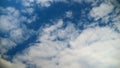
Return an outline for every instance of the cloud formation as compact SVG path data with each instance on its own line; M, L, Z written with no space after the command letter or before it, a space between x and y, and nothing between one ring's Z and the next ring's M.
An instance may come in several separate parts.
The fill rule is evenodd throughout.
M113 6L112 5L102 3L100 6L92 8L91 12L90 13L91 16L96 18L94 19L97 20L101 18L102 18L107 15L111 12L112 12L113 8Z
M74 68L72 67L81 68L102 68L109 68L111 67L118 68L120 67L119 64L120 56L118 55L120 51L119 47L120 41L120 34L114 31L112 28L108 27L101 27L97 26L93 28L88 28L82 31L82 33L79 33L79 29L78 31L73 24L69 23L67 27L64 27L66 28L62 30L62 25L63 25L61 20L59 20L58 23L48 27L43 28L43 33L40 32L40 37L37 39L41 42L39 43L34 43L34 45L24 51L22 55L20 54L15 56L14 60L21 61L22 63L22 61L26 62L26 66L34 67L38 68L42 67L43 68L50 68L48 67L55 68ZM62 40L56 38L60 37ZM71 37L73 36L74 38ZM70 26L70 30L69 28ZM58 35L57 33L58 31ZM76 35L76 39L75 37ZM68 36L68 40L67 38ZM68 46L69 44L69 48ZM62 41L63 40L65 41Z
M7 52L8 50L16 46L18 43L22 43L23 41L27 40L29 37L32 31L27 29L26 27L22 22L25 22L26 20L25 17L20 14L20 11L16 9L14 7L6 7L6 8L0 7L0 9L2 14L0 15L0 32L2 36L0 36L0 56ZM31 32L28 31L31 31Z
M119 68L120 66L120 45L119 47L120 41L120 33L116 29L120 30L120 16L116 14L120 13L119 12L118 7L116 10L114 7L110 2L106 3L102 3L101 2L99 6L94 5L97 4L98 0L93 4L92 3L93 7L89 13L90 17L94 18L95 21L94 21L96 25L93 24L91 28L91 24L87 26L85 23L85 28L82 30L78 27L72 22L65 21L61 18L62 19L57 19L57 21L52 20L53 24L47 24L43 26L37 31L38 33L37 39L35 43L29 43L30 47L27 48L20 53L16 54L11 61L8 61L2 58L6 52L10 49L14 47L19 43L20 43L29 38L31 31L32 30L27 29L25 25L20 22L26 21L29 23L34 22L37 16L34 16L34 12L33 3L34 2L38 4L43 7L50 7L52 3L57 2L62 2L64 1L62 0L34 0L22 0L22 5L27 9L22 10L23 13L27 13L31 15L33 14L33 15L29 20L27 17L20 15L21 11L18 10L12 7L2 8L0 6L0 10L2 10L2 15L0 15L0 30L4 35L5 33L5 37L0 37L0 68L17 68L15 67L24 68ZM108 24L107 26L101 27L97 24L99 24L99 19L102 19L103 24L104 23L109 22L111 18L112 23ZM74 16L72 11L69 11L65 13L66 17L70 17ZM78 2L80 3L84 0L74 0L74 2ZM92 2L95 0L86 0L86 2ZM115 9L115 12L113 12L113 9ZM64 0L65 3L67 1L65 0ZM112 13L111 14L111 15L108 14ZM114 25L114 26L111 25L115 24Z
M0 68L17 68L15 67L20 68L26 68L24 64L20 63L12 63L8 61L1 58L0 59Z

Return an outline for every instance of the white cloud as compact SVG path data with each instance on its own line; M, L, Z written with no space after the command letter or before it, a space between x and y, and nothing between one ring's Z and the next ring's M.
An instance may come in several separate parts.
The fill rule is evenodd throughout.
M113 8L113 6L109 4L103 3L101 5L97 7L93 7L91 11L90 12L90 16L94 17L96 21L97 20L99 19L102 18L107 15L111 12L112 12Z
M67 11L66 13L66 17L71 18L73 14L72 11Z
M22 5L26 7L30 7L34 5L38 5L41 7L50 7L52 3L57 2L55 3L59 2L63 2L66 3L68 1L66 0L22 0ZM34 4L33 3L34 1Z
M120 56L117 54L120 54L119 51L119 42L120 40L113 40L115 41L111 40L113 41L98 42L94 42L93 44L89 45L85 44L88 46L81 48L76 48L72 50L73 49L69 49L67 50L62 52L61 55L62 53L61 57L62 56L60 60L61 65L65 65L66 67L66 68L70 66L69 65L73 64L77 64L81 65L77 68L111 68L109 67L119 68L119 62L120 58L119 58ZM61 67L61 68L65 68L64 67L65 66Z
M15 63L15 64L1 58L0 59L0 68L17 68L15 67L20 68L26 68L24 64L20 63Z
M29 7L34 5L32 3L36 0L22 0L21 2L24 7Z
M11 17L10 15L10 17L8 16L2 15L4 16L0 16L0 22L1 28L0 26L1 31L5 31L5 32L15 28L16 28L18 27L13 25L17 25L15 24L17 23L13 22L10 21ZM14 20L15 20L15 19L14 18ZM17 21L17 20L16 19L16 21Z
M99 27L87 28L80 33L79 34L79 30L75 28L75 26L71 23L69 22L65 28L62 28L62 27L65 22L61 21L63 20L58 20L58 23L55 24L50 26L45 27L41 32L40 30L40 36L37 40L41 42L39 43L34 43L34 45L28 48L24 51L23 50L23 54L19 54L15 56L13 60L15 60L19 62L26 61L26 66L34 66L37 68L41 68L39 67L46 68L50 68L48 67L55 68L74 68L72 67L81 68L111 68L109 67L119 68L120 55L119 50L120 38L120 34L114 31L115 30L109 27ZM67 45L70 45L71 47L72 48L68 48ZM61 38L63 40L60 40ZM60 39L58 39L59 37Z
M22 0L22 5L26 7L30 7L34 5L34 4L37 5L40 5L42 7L48 7L52 4L49 2L53 2L53 0ZM33 5L33 1L34 3Z
M0 38L0 55L1 57L4 53L8 52L6 51L13 47L16 46L16 43L15 43L8 38Z
M114 20L114 23L119 31L120 31L120 16L118 16L115 18L113 18L117 20Z
M119 12L120 12L119 8L116 8L115 13L112 15L111 15L113 23L112 25L111 23L111 27L114 23L115 27L112 28L117 28L120 32L120 17Z
M37 17L36 15L34 16L33 16L30 18L26 19L27 21L27 23L31 23L36 21Z
M67 3L67 0L37 0L37 2L36 0L37 4L41 4L39 5L43 7L47 7L51 6L52 3L57 2L55 3L60 2Z
M39 43L37 43L29 44L33 46L31 46L25 50L24 50L22 54L17 54L12 61L12 62L7 61L1 58L0 59L0 64L2 64L2 67L7 68L14 68L18 67L23 68L27 68L27 66L29 66L33 68L77 68L108 68L112 67L115 68L119 68L120 55L120 45L119 47L120 41L120 34L114 31L114 29L109 27L105 27L93 26L92 28L88 28L88 26L86 26L86 29L81 32L81 31L77 29L75 25L69 22L67 24L63 29L63 26L65 22L61 19L56 23L55 21L54 25L49 25L45 27L40 30L38 38ZM4 53L9 49L15 46L16 44L14 43L22 40L23 41L27 38L26 36L28 32L30 31L26 32L27 31L26 27L20 27L18 23L21 20L26 20L23 16L22 19L19 20L19 11L16 11L16 9L10 7L6 9L11 12L7 14L9 15L1 15L0 18L0 31L4 30L8 32L9 32L10 38L11 39L5 38L1 38L0 41L0 45L3 45L0 47L0 51L3 53ZM96 20L104 17L112 11L113 7L108 4L103 3L98 7L93 8L90 15L96 18ZM49 7L53 1L54 0L47 0L41 1L43 0L37 0L38 4L43 5L41 6ZM115 20L114 18L114 22L118 25L119 28L119 18L117 15ZM30 3L34 1L35 0L27 0L31 2ZM26 4L27 6L31 6L30 4ZM70 45L70 48L68 48L68 45ZM70 15L71 16L72 15L68 13L68 15Z
M50 66L50 63L53 68L55 66L52 64L56 64L55 63L51 63L50 60L45 60L48 59L55 57L60 51L65 49L67 47L69 39L70 40L76 39L75 38L75 34L77 37L78 33L78 32L72 23L68 23L68 24L65 28L65 29L62 28L63 24L63 22L60 18L60 20L57 20L59 21L55 24L54 25L43 28L43 31L40 31L40 36L37 41L39 41L42 43L36 43L32 46L26 49L24 52L23 56L21 55L17 55L17 59L15 56L15 60L22 61L27 61L27 63L32 65L33 64L39 67L40 66L44 67L44 68L46 67L47 68L47 65L43 66L43 64L49 64ZM64 41L60 40L58 40L58 37L62 39L64 39ZM75 32L73 31L76 30ZM42 61L41 63L39 62ZM53 62L55 62L54 60ZM34 59L35 58L37 59Z
M115 33L114 32L113 30L108 27L109 28L105 27L101 28L99 27L95 27L97 28L92 28L85 30L84 31L81 35L80 33L80 36L74 41L70 42L71 44L75 44L72 46L76 48L76 46L75 45L79 45L78 46L79 47L85 46L86 44L89 45L93 43L94 42L98 41L102 41L111 39L118 38L120 37L119 34ZM80 45L78 44L82 44L82 46L79 46ZM108 37L108 35L109 35L109 36Z
M47 25L45 29L42 30L47 33L48 32L49 33L49 32L55 31L57 29L61 27L62 27L63 24L63 20L62 19L58 20L57 24L54 25L52 26L49 26ZM48 26L48 27L47 26Z
M20 16L19 11L12 7L8 7L6 8L2 8L3 11L0 11L6 13L1 15L0 16L0 30L6 32L10 31L10 30L18 28L20 26L19 22L21 21L19 20L23 21L18 17ZM18 18L19 18L19 19L18 20Z
M4 14L0 16L0 31L3 33L8 33L9 34L11 39L16 40L16 42L19 42L19 40L23 40L24 36L23 38L24 31L26 30L26 27L20 25L23 24L20 22L22 22L26 19L22 18L24 17L20 15L19 11L12 7L8 7L3 10L6 10L5 13L6 11L6 15L4 15ZM16 38L18 39L15 39Z
M60 57L59 61L61 64L61 68L68 68L68 67L72 68L71 64L72 65L73 64L76 66L74 67L81 68L111 68L109 67L119 68L120 55L117 54L120 54L119 50L120 46L119 48L120 41L120 37L119 33L115 32L110 28L106 27L102 28L98 27L96 28L91 29L87 29L80 34L80 35L75 41L71 41L72 49L68 49L64 50L60 53L61 59Z
M43 7L48 7L52 4L50 2L54 1L52 0L38 0L36 1L38 5L39 4Z
M26 8L21 11L24 13L28 13L26 14L32 15L34 12L34 8Z
M14 30L10 31L9 36L10 34L10 39L17 43L20 43L29 38L29 32L30 34L29 30L28 30L24 27L25 28L21 28L13 29Z
M120 12L117 0L111 0L109 1L107 0L103 2L99 5L101 6L96 7L94 6L90 12L90 16L94 18L96 19L94 20L96 20L100 19L100 17L102 21L101 22L101 23L108 24L108 21L110 24L108 25L110 26L116 30L116 28L119 32L120 30L120 23L119 25L120 19L119 12ZM112 20L112 23L110 23L111 22ZM114 10L113 11L113 9L114 9ZM112 14L109 14L110 13ZM99 21L97 21L97 22L98 22Z
M5 12L1 15L0 16L0 31L7 32L8 32L14 29L20 28L21 23L19 22L22 22L26 20L24 16L21 16L19 10L16 9L12 7L8 7L6 8L2 8L3 11L0 12ZM4 15L4 13L5 13L5 14Z
M2 11L0 12L5 12L1 14L0 17L0 31L3 35L4 33L4 37L0 38L0 46L1 44L0 48L1 50L0 55L4 55L4 53L5 53L10 49L19 43L23 42L23 41L27 40L30 34L28 34L32 32L33 31L29 32L30 30L27 29L22 23L22 22L26 20L24 16L20 15L20 14L19 10L16 9L12 7L9 7L5 8L1 7L1 9Z

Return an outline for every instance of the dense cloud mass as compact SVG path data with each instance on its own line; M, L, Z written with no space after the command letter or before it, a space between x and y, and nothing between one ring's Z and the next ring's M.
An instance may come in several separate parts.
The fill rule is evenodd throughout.
M120 10L119 1L117 0L69 0L20 0L15 0L15 2L12 2L12 0L5 0L0 3L0 68L120 68L120 14ZM3 3L8 3L4 6Z

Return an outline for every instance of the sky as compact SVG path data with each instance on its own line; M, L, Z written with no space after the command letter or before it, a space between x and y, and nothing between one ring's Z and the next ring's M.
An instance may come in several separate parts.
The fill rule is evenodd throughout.
M0 68L120 68L120 1L118 0L13 0L2 0L0 3Z

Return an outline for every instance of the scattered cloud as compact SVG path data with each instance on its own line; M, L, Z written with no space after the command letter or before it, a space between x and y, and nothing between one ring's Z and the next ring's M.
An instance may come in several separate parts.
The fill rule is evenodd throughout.
M0 32L7 35L6 37L0 37L0 68L17 68L15 67L24 68L28 68L26 67L35 68L119 68L120 66L120 45L119 47L120 41L120 33L113 29L118 28L120 31L120 26L119 22L120 20L120 16L116 13L119 13L118 9L115 10L116 14L113 15L107 15L112 12L113 12L113 10L114 6L109 3L102 3L98 6L94 5L89 15L95 19L95 21L96 21L101 18L102 18L104 22L108 22L110 17L115 27L111 27L110 25L102 27L99 26L97 22L93 23L89 25L85 25L85 29L83 30L78 29L77 26L70 22L66 22L62 19L57 20L57 23L56 21L54 22L53 20L53 24L48 24L44 27L40 28L38 37L36 41L38 42L36 43L30 43L31 46L27 48L21 53L15 55L11 61L11 62L4 59L3 60L4 53L5 53L10 49L14 47L19 43L20 43L29 38L31 31L32 30L27 29L25 25L20 23L24 22L22 21L26 21L29 23L33 22L38 17L36 16L32 16L32 17L28 19L27 17L21 15L19 10L16 9L12 7L8 7L6 8L0 7L0 8L2 15L0 15ZM43 7L50 7L52 3L57 2L65 2L68 0L22 0L22 4L25 8L26 7L23 11L25 13L34 14L33 2L34 2ZM67 11L65 16L69 18L70 17L72 17L73 12L69 11ZM82 0L74 0L74 2L82 2ZM86 2L94 2L91 0L86 0ZM95 4L99 0L96 0Z
M22 5L26 7L30 7L34 5L39 5L41 7L50 7L52 3L57 2L62 2L66 3L68 1L66 0L25 0L27 1L22 0ZM33 5L33 3L34 3L34 4Z
M44 67L44 65L42 65L45 61L45 65L48 61L49 62L51 61L48 59L52 58L51 59L58 55L58 53L68 47L69 43L68 45L69 40L72 40L76 38L74 37L78 35L78 32L72 23L68 23L68 24L63 30L62 26L63 28L63 20L60 19L56 24L43 28L43 31L40 31L40 38L39 36L37 41L40 41L40 43L33 43L35 44L25 50L23 55L17 55L17 57L15 57L15 60L22 61L20 60L25 61L28 63L28 64L37 66L39 68L40 66ZM33 58L36 58L34 61ZM42 61L40 64L39 61ZM31 62L32 60L32 64ZM53 62L55 62L54 60Z
M67 11L65 16L69 18L71 18L73 14L73 12L71 11Z
M34 8L26 8L21 11L24 13L28 13L26 14L32 15L34 12Z
M29 33L30 30L27 29L26 26L25 26L21 23L24 22L26 20L25 17L20 14L19 10L16 9L12 7L7 7L5 8L1 7L0 9L2 13L0 16L0 31L3 35L3 37L0 37L0 46L1 44L0 48L1 50L0 55L2 55L7 52L7 51L13 47L15 47L17 44L22 42L28 39L30 35L30 31Z
M6 51L13 47L16 46L16 45L17 44L8 38L0 38L0 55L1 57L4 53L8 52Z
M90 13L90 16L94 17L96 21L97 20L99 19L102 18L107 15L111 12L112 12L113 8L113 6L108 4L102 3L101 5L97 7L93 7Z
M16 18L19 16L19 12L13 8L11 7L7 7L6 9L2 8L3 11L2 12L4 11L5 14L1 15L0 18L0 33L1 31L4 35L5 37L6 35L6 38L2 37L4 38L0 38L0 40L1 44L0 42L1 47L0 45L1 51L0 55L1 53L1 55L5 53L6 51L7 53L7 49L8 50L16 45L16 42L15 42L8 37L8 36L12 31L12 30L20 28L20 24L18 24L19 20ZM10 38L16 38L14 37L10 36L12 37ZM18 36L17 38L19 38Z
M119 61L120 59L118 54L119 54L120 35L111 28L109 27L101 27L97 26L93 28L87 28L80 33L79 32L72 23L68 23L66 27L64 29L60 27L62 27L64 22L61 20L59 20L56 24L43 28L43 31L40 31L40 36L37 40L41 42L39 43L35 43L30 47L23 51L23 54L19 54L15 56L13 60L16 60L20 62L24 61L26 62L26 66L34 67L38 68L42 67L43 68L50 68L48 67L57 68L74 68L72 67L81 68L102 68L111 68L109 67L119 68ZM70 48L68 46L69 44ZM76 39L75 37L76 35ZM59 36L59 40L58 38Z

